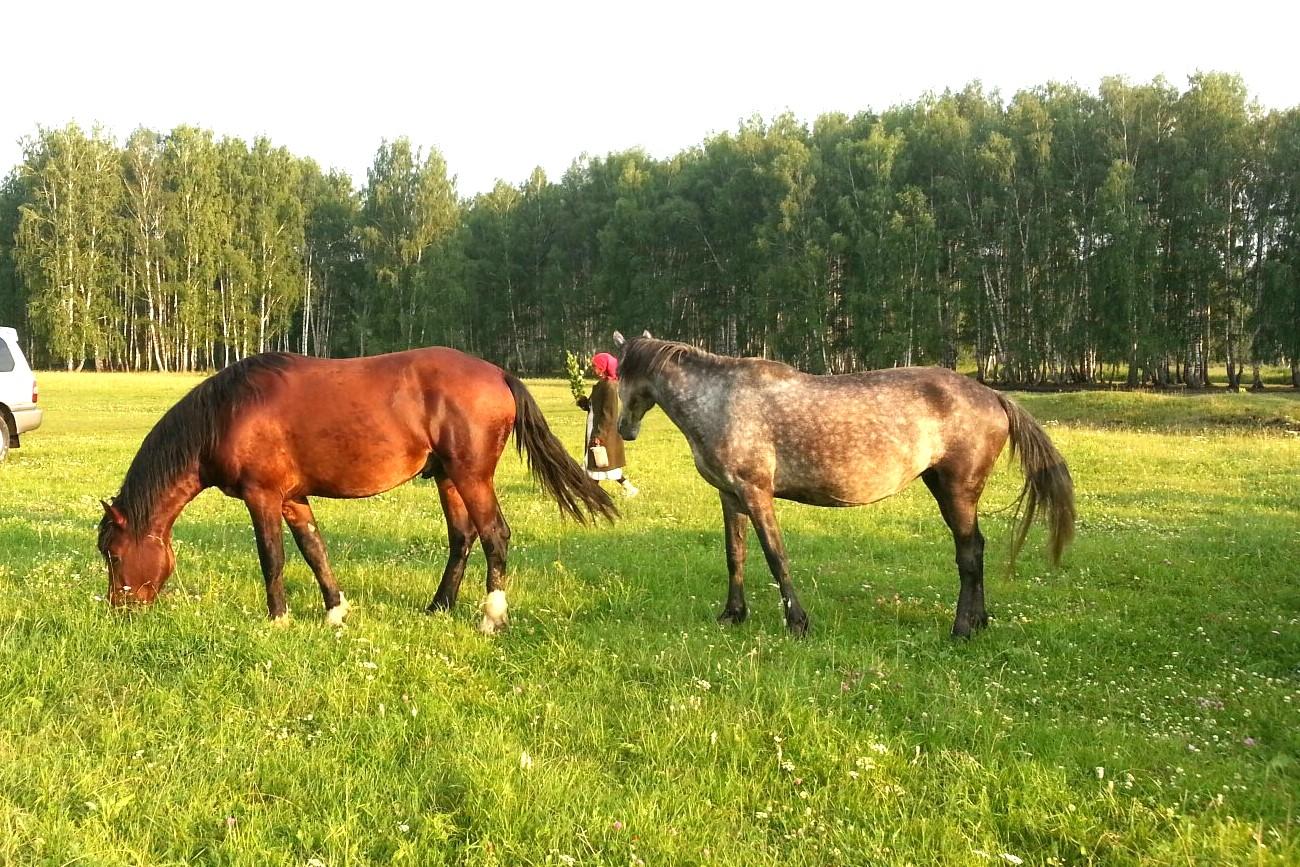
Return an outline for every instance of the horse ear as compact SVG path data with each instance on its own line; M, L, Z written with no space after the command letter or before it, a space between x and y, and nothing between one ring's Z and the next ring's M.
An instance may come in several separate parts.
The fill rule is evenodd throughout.
M646 330L643 330L642 337L652 339L654 338L647 328Z
M106 515L120 528L125 529L127 522L124 513L113 504L101 499L100 502Z
M617 347L621 348L625 345L626 341L624 337L620 331L616 330L613 333L613 341Z

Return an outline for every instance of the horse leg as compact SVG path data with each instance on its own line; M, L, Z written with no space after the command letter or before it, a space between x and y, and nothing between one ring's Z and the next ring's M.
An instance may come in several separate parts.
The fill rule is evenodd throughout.
M284 501L282 513L290 528L298 548L314 574L323 597L327 623L332 626L341 626L350 609L349 604L336 583L327 559L326 548L313 512L306 497Z
M460 493L450 479L439 475L438 486L440 500L447 522L449 542L448 560L438 588L427 610L431 612L450 609L455 605L469 555L478 533Z
M487 561L486 599L482 607L483 617L479 629L485 634L492 634L505 627L508 621L508 609L505 591L506 562L510 530L501 512L489 475L486 480L470 479L457 479L456 484L474 526L478 533Z
M938 504L942 515L952 533L956 551L956 560L961 584L952 634L958 637L969 637L973 631L987 627L988 617L984 602L983 581L984 538L978 527L977 514L978 493L972 495L936 468L930 468L921 475Z
M776 520L771 492L750 488L741 492L742 501L749 517L753 524L770 569L778 584L782 598L787 627L794 636L802 637L807 633L809 626L808 618L801 605L790 580L788 562L780 530Z
M264 579L269 616L272 621L287 622L288 611L284 596L283 577L284 552L283 547L283 530L281 520L283 501L271 495L254 494L246 497L245 502L251 517Z
M724 521L724 530L729 580L726 605L717 620L721 623L740 624L748 617L744 593L744 568L749 521L740 502L732 493L720 492Z

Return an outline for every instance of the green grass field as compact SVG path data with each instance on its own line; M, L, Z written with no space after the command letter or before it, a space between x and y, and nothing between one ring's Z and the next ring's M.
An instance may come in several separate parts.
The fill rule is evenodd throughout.
M206 491L176 526L178 569L159 605L125 617L105 608L106 573L93 545L100 498L113 495L144 433L195 377L42 373L46 422L0 470L0 864L785 864L1300 864L1300 401L1290 394L1181 397L1112 393L1022 396L1070 462L1078 490L1079 536L1060 570L1048 569L1037 529L1013 579L1003 576L1010 503L1021 477L1003 461L984 500L992 626L969 643L948 639L957 586L951 541L923 484L874 507L838 511L779 505L797 586L813 623L806 641L789 639L756 542L750 544L750 621L735 629L714 624L726 592L720 509L677 432L657 410L628 454L640 494L614 528L584 529L560 522L555 505L534 489L510 446L496 478L511 527L511 631L491 639L475 632L484 561L476 550L456 612L425 615L446 554L445 529L433 486L419 481L366 501L315 503L338 577L354 608L345 629L325 627L315 582L289 541L290 628L269 627L249 521L241 503ZM558 381L530 383L557 433L578 453L583 419Z

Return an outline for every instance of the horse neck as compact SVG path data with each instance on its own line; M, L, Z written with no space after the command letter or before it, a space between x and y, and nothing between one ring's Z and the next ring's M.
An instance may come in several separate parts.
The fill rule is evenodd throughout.
M725 395L731 391L730 372L724 369L705 371L699 369L692 358L672 360L660 370L656 384L656 400L670 420L692 441L709 440L718 427L718 415L726 403Z
M146 522L145 533L158 536L165 539L170 537L171 530L180 513L204 488L196 471L180 473L171 484L159 492L153 499Z

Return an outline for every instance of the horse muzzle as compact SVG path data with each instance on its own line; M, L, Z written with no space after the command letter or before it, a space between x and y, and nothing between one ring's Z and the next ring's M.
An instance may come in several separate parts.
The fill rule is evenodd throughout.
M157 595L156 589L150 585L143 585L139 587L135 587L128 585L124 585L119 588L110 588L108 599L110 606L114 608L121 608L134 605L147 604L153 602Z

